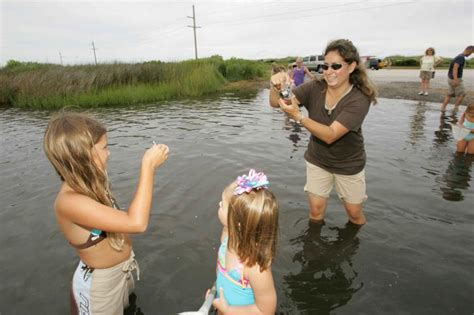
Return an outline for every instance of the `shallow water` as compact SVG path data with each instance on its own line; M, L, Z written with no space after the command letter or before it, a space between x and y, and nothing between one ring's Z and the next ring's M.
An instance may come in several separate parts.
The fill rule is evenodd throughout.
M272 269L278 294L278 314L472 314L474 310L473 192L472 165L474 159L456 156L449 124L457 117L440 115L439 104L383 99L370 112L364 125L368 161L366 171L369 198L364 209L369 223L358 232L345 225L348 217L334 194L330 200L325 226L320 229L307 223L308 206L303 188L305 177L305 165L303 157L309 138L308 132L286 119L282 113L268 107L268 90L255 94L239 95L231 94L203 99L127 108L93 110L94 114L109 126L110 158L109 169L114 192L123 208L127 207L134 193L142 152L153 140L170 145L170 158L157 175L153 209L148 232L134 237L134 248L141 268L141 279L137 284L137 307L145 314L169 314L199 308L207 288L214 282L216 251L221 228L216 215L222 189L236 176L252 168L265 171L271 182L271 188L280 201L280 236L277 257ZM0 162L0 193L2 204L0 212L0 314L64 314L68 312L70 280L78 259L61 234L55 221L52 205L60 183L42 150L42 137L50 112L0 110L1 145Z

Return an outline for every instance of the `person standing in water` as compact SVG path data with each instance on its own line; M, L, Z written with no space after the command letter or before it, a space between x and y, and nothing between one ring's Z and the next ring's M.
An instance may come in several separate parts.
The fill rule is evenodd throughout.
M251 169L248 174L244 174L238 178L224 189L218 211L218 217L223 226L221 237L221 245L218 251L216 288L217 292L217 297L213 302L214 307L222 314L275 314L277 302L277 296L272 275L271 266L275 256L278 232L278 204L276 198L268 189L268 180L265 174Z
M85 114L63 112L52 117L47 127L44 138L44 148L46 155L60 177L62 184L54 204L57 221L65 237L80 257L80 261L73 276L71 291L71 314L122 314L124 309L129 303L129 294L134 290L134 281L132 271L136 270L139 279L138 267L128 233L143 233L148 225L152 201L155 172L167 159L169 150L167 146L162 144L154 144L143 154L140 176L136 192L128 211L120 211L111 191L107 173L109 155L107 131L105 126Z
M329 43L325 50L325 62L322 66L323 70L323 79L306 82L293 90L293 96L290 101L280 98L278 89L280 77L277 75L271 76L272 86L270 90L270 106L279 107L291 118L310 131L311 137L305 156L306 164L306 184L304 188L308 195L310 210L310 219L316 221L323 221L329 196L334 184L340 199L343 201L350 222L361 225L367 222L363 210L363 202L367 199L366 192L365 172L366 156L362 131L362 125L372 103L376 103L377 92L368 78L364 65L360 61L359 52L350 40L340 39ZM299 109L301 102L309 112L309 117L304 116Z
M299 86L305 82L305 75L308 75L310 78L315 79L315 76L310 72L308 68L303 65L303 61L301 57L296 58L296 67L293 68L292 73L292 78L294 82L295 87Z

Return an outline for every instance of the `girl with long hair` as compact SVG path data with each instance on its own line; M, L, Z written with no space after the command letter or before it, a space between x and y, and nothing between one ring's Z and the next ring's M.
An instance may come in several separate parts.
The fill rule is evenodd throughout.
M73 277L71 292L71 314L121 314L128 305L129 295L134 287L133 270L139 270L128 234L145 232L148 224L152 201L155 172L167 159L169 148L162 144L154 145L145 152L142 159L140 177L134 199L127 211L120 211L111 190L107 174L107 164L110 153L108 147L107 131L104 125L85 114L69 112L62 112L51 117L44 136L44 148L46 155L60 177L62 184L54 204L57 221L65 237L81 258Z
M221 238L221 245L218 252L216 288L218 296L213 303L220 314L275 314L277 299L271 269L271 265L275 256L278 231L278 204L275 197L267 188L268 182L267 178L263 172L257 173L252 169L225 188L222 194L222 200L219 204L218 216L223 226Z

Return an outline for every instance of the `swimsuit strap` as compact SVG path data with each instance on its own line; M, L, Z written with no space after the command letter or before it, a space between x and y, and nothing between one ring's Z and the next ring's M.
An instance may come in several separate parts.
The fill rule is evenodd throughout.
M230 276L226 266L225 256L227 249L228 238L225 238L222 243L220 248L219 249L219 253L217 261L217 264L218 268L224 276L236 284L244 288L249 288L250 286L250 281L246 278L244 276L244 264L239 260L238 264L233 270L237 271L240 275L240 280L238 281Z

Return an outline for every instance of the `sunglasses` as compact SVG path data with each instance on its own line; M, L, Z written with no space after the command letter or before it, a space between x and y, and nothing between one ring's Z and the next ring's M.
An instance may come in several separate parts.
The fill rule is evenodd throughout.
M343 64L337 63L333 63L329 65L327 64L322 64L321 67L324 71L326 71L330 68L329 67L333 69L334 70L338 70L342 68L343 66Z

